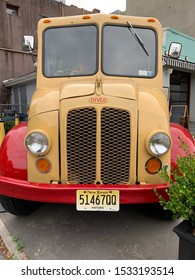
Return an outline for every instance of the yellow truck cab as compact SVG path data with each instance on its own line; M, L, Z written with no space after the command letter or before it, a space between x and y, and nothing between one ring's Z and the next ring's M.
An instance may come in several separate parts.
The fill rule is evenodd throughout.
M37 80L36 89L29 108L28 123L23 123L13 128L5 138L1 146L0 159L4 160L6 165L0 164L0 200L4 208L11 213L17 215L26 215L32 212L39 202L68 203L75 203L78 210L119 211L120 204L135 203L151 203L158 202L158 198L154 192L154 186L162 196L167 186L158 174L162 166L166 165L170 169L171 161L171 145L174 146L171 139L168 104L162 83L162 27L157 19L125 16L119 15L90 14L71 17L46 18L39 21L38 28L38 43ZM16 158L18 154L21 159Z

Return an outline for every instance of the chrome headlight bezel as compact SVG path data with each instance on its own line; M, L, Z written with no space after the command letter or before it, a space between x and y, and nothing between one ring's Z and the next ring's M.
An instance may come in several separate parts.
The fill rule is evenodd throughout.
M171 145L171 140L170 136L166 133L162 131L156 131L146 137L146 148L149 154L156 157L162 156L166 154L170 149Z
M51 145L48 135L47 136L45 132L38 130L33 130L26 135L25 140L25 147L27 151L31 154L35 156L45 155L49 150Z

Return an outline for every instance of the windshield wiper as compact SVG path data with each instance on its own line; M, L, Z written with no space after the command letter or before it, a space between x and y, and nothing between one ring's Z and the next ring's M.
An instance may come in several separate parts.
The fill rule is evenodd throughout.
M142 48L146 54L148 57L149 55L149 54L146 48L144 43L139 36L135 30L132 25L128 20L127 22L129 26L129 29L131 33L136 40Z

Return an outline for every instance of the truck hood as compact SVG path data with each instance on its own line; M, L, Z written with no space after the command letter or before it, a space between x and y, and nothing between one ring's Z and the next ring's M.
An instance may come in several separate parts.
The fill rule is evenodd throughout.
M98 81L98 77L95 83L88 83L88 80L79 81L79 83L71 83L71 82L63 84L60 91L60 100L64 99L77 97L88 96L96 94L98 90L98 95L102 95L115 97L129 99L135 100L137 95L136 93L137 91L137 84L136 82L131 80L129 81L125 80L125 82L124 82L113 80Z
M60 87L49 88L45 87L36 90L32 98L29 113L29 120L33 116L42 113L50 111L59 110L59 105L61 100L73 98L77 97L92 96L96 94L99 96L105 96L116 97L124 99L137 100L137 95L138 87L136 82L132 80L125 79L124 81L120 80L113 79L102 81L97 78L95 82L87 79L79 80L78 81L72 80L68 82L63 83Z

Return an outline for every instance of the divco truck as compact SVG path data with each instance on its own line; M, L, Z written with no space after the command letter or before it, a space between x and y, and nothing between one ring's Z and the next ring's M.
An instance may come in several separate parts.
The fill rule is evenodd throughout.
M15 215L28 215L41 203L67 203L76 205L77 210L90 211L118 211L121 204L158 203L158 198L153 189L157 189L158 193L164 196L167 186L159 175L159 171L164 164L169 168L175 163L177 154L180 154L178 135L189 144L190 148L194 150L193 137L182 127L175 124L170 125L170 118L167 99L162 87L162 28L157 19L114 15L92 14L69 17L45 18L40 20L38 26L38 45L37 78L36 88L30 104L27 123L21 123L10 130L6 135L1 145L0 152L0 202L7 211ZM32 49L34 40L29 36L25 36L24 48Z

